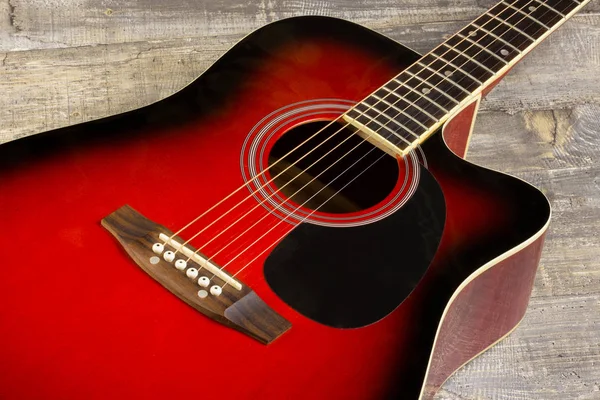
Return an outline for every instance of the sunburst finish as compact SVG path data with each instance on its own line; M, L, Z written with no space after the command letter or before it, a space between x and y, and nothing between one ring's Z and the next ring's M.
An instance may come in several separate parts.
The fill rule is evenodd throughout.
M215 398L357 398L429 398L451 373L514 328L524 313L550 213L545 196L523 181L467 163L448 148L443 135L456 153L464 153L470 127L476 103L455 116L422 146L429 172L443 196L443 234L432 247L433 258L386 317L359 329L338 329L315 322L288 305L267 283L263 270L270 253L246 255L228 267L232 274L250 262L237 276L292 325L290 330L267 347L194 311L143 273L100 225L102 219L126 203L175 231L245 183L239 162L245 139L262 118L289 105L322 98L358 102L419 57L415 52L369 30L347 22L327 18L307 17L276 22L250 35L189 86L163 101L122 115L51 132L0 146L0 241L5 244L0 271L0 341L0 398L186 398L200 395ZM264 237L264 243L289 240L290 224L284 223ZM256 200L222 219L210 234L226 227L257 204ZM212 254L248 225L216 239L202 252ZM265 219L259 230L282 219L260 206L251 215ZM409 269L411 249L402 249L390 263ZM377 296L379 290L355 285L356 296ZM223 266L239 248L234 246L215 259ZM289 126L316 120L308 114ZM322 245L313 254L324 256L328 249ZM419 232L415 226L400 226L396 229ZM329 119L341 113L331 109Z

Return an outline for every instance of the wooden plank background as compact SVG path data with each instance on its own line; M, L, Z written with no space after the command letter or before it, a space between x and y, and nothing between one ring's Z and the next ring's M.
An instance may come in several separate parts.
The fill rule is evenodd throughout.
M468 158L474 162L516 175L535 184L549 196L555 210L528 313L519 328L506 340L466 366L447 382L437 399L600 399L600 132L600 0L595 0L519 64L483 102ZM166 97L193 80L238 40L258 26L286 17L307 14L318 14L345 18L365 25L425 53L492 5L495 0L246 0L0 0L0 143L59 127L70 125L133 109Z

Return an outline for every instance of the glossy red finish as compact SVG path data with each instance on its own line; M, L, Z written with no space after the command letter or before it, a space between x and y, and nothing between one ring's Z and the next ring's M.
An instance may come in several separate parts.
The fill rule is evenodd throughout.
M423 335L415 328L441 270L470 238L486 236L490 230L509 226L510 205L501 197L433 168L446 196L448 217L442 244L434 263L416 291L390 317L362 329L342 330L322 326L296 313L271 292L262 275L263 254L239 275L264 301L294 324L291 330L268 347L198 314L143 273L99 224L102 218L127 203L154 221L176 230L242 185L239 152L249 131L264 116L281 107L309 99L335 98L358 101L397 72L392 64L370 50L332 40L310 39L293 40L263 61L243 84L210 114L178 127L137 132L107 140L95 133L92 139L57 138L51 151L31 151L35 139L6 146L0 150L0 241L3 245L0 273L0 397L57 399L184 398L202 397L219 398L358 399L403 397L403 384L414 388L412 377L421 375L430 349L416 338ZM215 225L213 230L193 242L199 246L257 203L253 199ZM214 240L205 253L212 254L244 229L240 226ZM281 221L259 207L251 215L266 218L252 236ZM262 248L291 228L285 222L266 236ZM231 206L227 201L219 211L181 236L188 237ZM223 265L242 247L236 244L215 259ZM227 269L234 273L257 254L242 256Z

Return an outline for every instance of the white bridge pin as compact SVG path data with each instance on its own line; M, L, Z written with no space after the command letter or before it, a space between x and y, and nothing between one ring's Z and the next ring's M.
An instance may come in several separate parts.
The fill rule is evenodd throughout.
M198 279L198 285L205 288L209 286L210 282L210 279L208 278L209 277L203 276Z
M156 254L161 255L164 250L164 245L160 243L155 243L152 247L153 252Z
M183 271L187 267L187 263L185 260L179 259L175 262L175 266L178 270Z
M217 285L213 285L210 289L210 293L215 296L219 296L222 292L222 288L221 287Z
M174 260L175 256L175 255L172 251L168 251L163 254L163 258L168 262L172 262Z
M194 268L189 268L186 272L187 277L188 277L191 279L195 279L198 275L198 270Z

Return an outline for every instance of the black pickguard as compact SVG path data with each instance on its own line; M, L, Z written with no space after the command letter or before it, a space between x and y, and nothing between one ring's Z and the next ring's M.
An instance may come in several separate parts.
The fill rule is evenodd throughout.
M272 251L264 266L265 278L276 294L295 310L311 319L326 325L338 328L354 328L369 325L383 318L399 306L415 287L431 263L440 242L445 220L445 204L442 190L431 174L422 166L421 177L417 191L403 207L392 215L380 221L363 226L342 228L325 227L307 223L300 224Z

